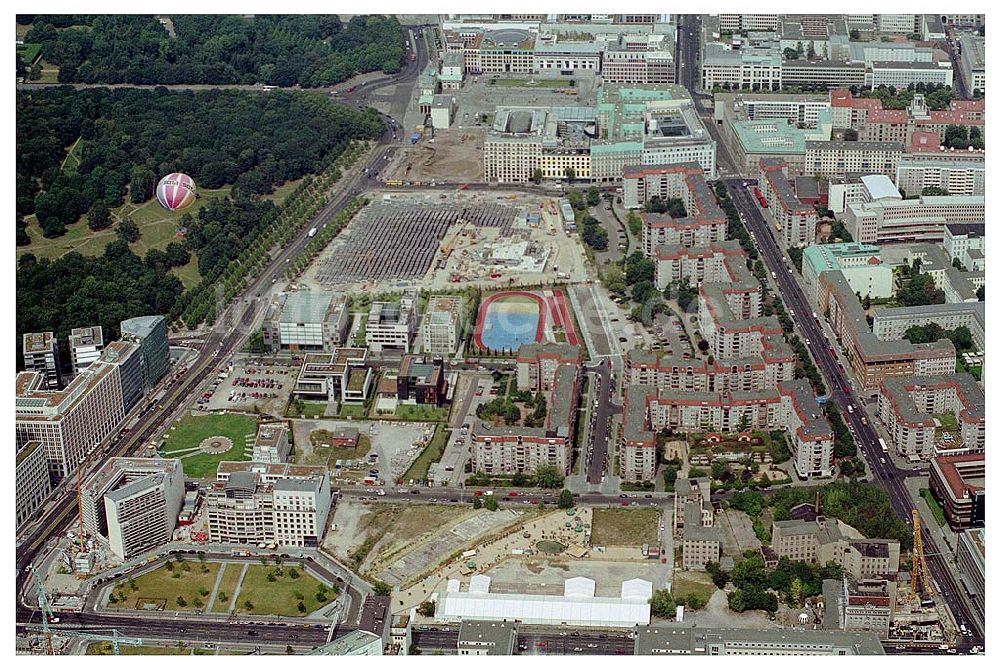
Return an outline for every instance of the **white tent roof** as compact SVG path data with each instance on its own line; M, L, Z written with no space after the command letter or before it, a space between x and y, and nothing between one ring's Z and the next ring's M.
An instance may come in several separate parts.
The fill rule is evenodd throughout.
M877 201L884 198L897 199L902 199L901 195L896 187L887 176L880 174L869 174L861 177L861 181L871 196L872 201Z
M642 579L635 578L621 582L621 595L622 599L642 601L645 602L652 598L653 592L653 586L652 582Z
M587 598L570 598L548 595L502 594L476 594L457 592L446 592L441 594L437 605L436 618L445 621L478 620L518 620L526 624L564 624L578 626L608 626L631 627L637 625L648 625L650 618L650 605L646 602L601 597Z
M456 592L460 591L461 581L457 579L449 579L447 583L447 592Z
M489 576L481 575L475 575L470 578L469 591L470 593L485 594L489 592L491 580Z
M591 598L595 596L596 588L596 581L583 577L575 577L566 580L564 586L564 597L578 597Z

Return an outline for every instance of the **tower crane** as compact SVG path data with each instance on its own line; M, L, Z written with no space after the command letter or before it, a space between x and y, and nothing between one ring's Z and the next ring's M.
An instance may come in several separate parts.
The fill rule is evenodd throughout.
M120 655L120 644L142 646L144 641L140 638L130 638L119 635L118 630L113 627L111 636L73 630L53 629L50 623L55 623L54 615L42 582L39 578L36 582L39 603L42 617L42 627L28 627L26 630L43 634L46 642L46 654L53 655L52 640L52 635L56 634L62 636L110 642L115 656Z

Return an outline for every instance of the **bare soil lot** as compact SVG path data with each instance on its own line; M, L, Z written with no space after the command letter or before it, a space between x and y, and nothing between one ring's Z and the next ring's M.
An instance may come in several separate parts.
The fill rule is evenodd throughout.
M385 176L386 180L397 179L406 181L427 183L431 181L458 182L479 182L483 180L482 148L485 137L485 128L469 128L459 129L455 127L436 132L433 144L426 137L416 144L406 148L406 156L394 174Z

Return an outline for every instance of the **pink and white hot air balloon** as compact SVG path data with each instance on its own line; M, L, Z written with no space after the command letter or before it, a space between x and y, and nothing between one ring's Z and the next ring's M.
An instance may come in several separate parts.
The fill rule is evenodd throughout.
M196 190L194 182L189 175L181 173L172 173L163 177L159 182L156 189L156 196L161 206L168 210L177 210L185 208L192 204L196 197Z

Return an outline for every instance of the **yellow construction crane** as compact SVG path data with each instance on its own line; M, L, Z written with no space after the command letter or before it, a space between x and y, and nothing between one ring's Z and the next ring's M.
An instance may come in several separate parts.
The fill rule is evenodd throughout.
M917 509L912 509L913 541L911 577L911 589L912 595L917 596L921 599L929 599L931 592L931 583L922 544L922 535L919 514Z

